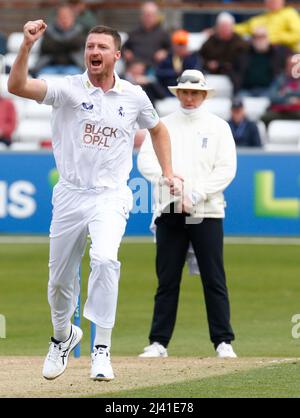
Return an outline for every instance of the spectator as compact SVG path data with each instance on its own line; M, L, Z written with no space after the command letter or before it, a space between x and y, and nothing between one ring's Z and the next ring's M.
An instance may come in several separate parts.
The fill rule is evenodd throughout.
M84 34L81 25L75 23L75 16L70 5L63 4L58 8L54 22L49 24L41 43L40 59L36 68L36 72L46 74L67 74L72 75L80 73L84 68L84 64L82 59L84 44Z
M163 99L165 96L164 90L157 81L155 77L147 74L146 71L147 66L143 62L138 60L134 60L128 64L125 73L124 78L128 81L135 85L140 85L146 93L153 105L156 100Z
M127 41L125 42L123 50L123 56L126 62L129 62L135 59L141 60L151 67L155 66L166 57L170 48L170 43L169 34L161 27L161 18L158 6L153 2L146 2L141 6L140 27L130 33Z
M222 12L217 16L215 28L214 32L202 46L200 53L204 61L204 70L211 74L223 74L229 76L235 86L237 85L237 81L239 78L239 68L237 68L237 58L246 50L247 46L246 42L238 35L234 33L234 17L230 14L226 12Z
M242 23L235 25L235 30L237 34L244 36L244 35L251 36L257 27L266 27L272 44L277 44L284 45L295 51L299 51L300 41L300 17L297 11L293 8L285 5L285 0L266 0L264 1L267 11L266 13L253 17Z
M267 127L272 120L281 119L289 120L292 119L300 119L300 81L299 74L294 74L295 69L296 69L294 56L290 56L287 58L285 70L274 82L270 91L271 106L261 118L265 123Z
M6 48L7 42L6 36L2 33L0 31L0 55L5 55L7 51L7 46Z
M9 99L2 97L0 91L0 143L5 143L8 147L11 143L12 139L12 135L16 127L16 122L17 120L15 107L13 101Z
M237 94L240 96L252 96L256 97L263 96L269 96L269 89L276 76L284 69L286 57L291 54L291 50L287 47L276 45L271 45L266 28L259 27L254 30L249 48L245 54L239 57L240 63L238 67L241 68L240 78L241 77L240 85L241 91Z
M167 58L158 64L156 71L156 75L159 82L163 87L165 92L166 97L171 95L168 86L176 85L178 76L186 69L195 69L200 70L201 66L201 61L198 53L191 53L188 51L189 33L184 30L178 30L173 33L171 38L172 46L172 50L167 57Z
M76 17L76 23L80 24L82 27L85 34L86 35L88 34L89 30L93 27L97 25L97 20L93 12L87 8L87 5L85 1L79 0L69 0L68 3L71 7Z
M242 100L237 98L232 101L231 113L231 117L228 122L232 132L233 137L235 141L237 147L261 147L262 145L260 135L257 126L255 122L249 120L246 116L244 106Z

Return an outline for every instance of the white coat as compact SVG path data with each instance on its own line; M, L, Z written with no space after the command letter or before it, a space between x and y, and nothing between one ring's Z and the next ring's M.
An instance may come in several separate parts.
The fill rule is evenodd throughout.
M161 119L170 133L172 152L172 163L174 173L184 178L184 193L189 197L193 204L192 216L199 218L223 218L225 214L225 202L223 192L236 175L236 152L235 143L228 123L219 117L200 108L194 112L186 115L181 109ZM159 185L162 173L152 146L151 138L148 134L138 154L138 169L146 179L153 183L156 207L154 217L159 216L164 208L173 201L179 200L162 190Z

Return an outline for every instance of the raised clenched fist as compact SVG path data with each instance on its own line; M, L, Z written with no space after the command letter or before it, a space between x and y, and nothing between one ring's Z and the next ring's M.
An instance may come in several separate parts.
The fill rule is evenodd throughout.
M47 27L46 23L42 20L37 20L35 21L29 21L25 24L23 29L24 35L24 39L29 43L33 43L41 37L44 33Z

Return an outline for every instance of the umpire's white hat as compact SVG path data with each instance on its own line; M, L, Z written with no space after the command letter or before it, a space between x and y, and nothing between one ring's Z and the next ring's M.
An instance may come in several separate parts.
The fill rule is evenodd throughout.
M178 84L175 86L168 86L168 88L172 94L177 95L177 90L180 89L199 90L208 92L206 98L209 98L215 95L215 90L207 85L206 79L201 71L192 69L193 70L185 70L177 80Z

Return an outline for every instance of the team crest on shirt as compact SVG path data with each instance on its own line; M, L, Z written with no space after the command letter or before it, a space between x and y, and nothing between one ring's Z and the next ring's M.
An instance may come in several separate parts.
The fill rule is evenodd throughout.
M121 105L118 109L118 115L122 117L125 117L125 112L123 107Z
M81 104L83 110L91 111L93 109L94 105L91 103L89 103L83 102L82 105Z
M205 149L207 148L208 143L208 139L209 138L206 137L202 138L202 148Z

